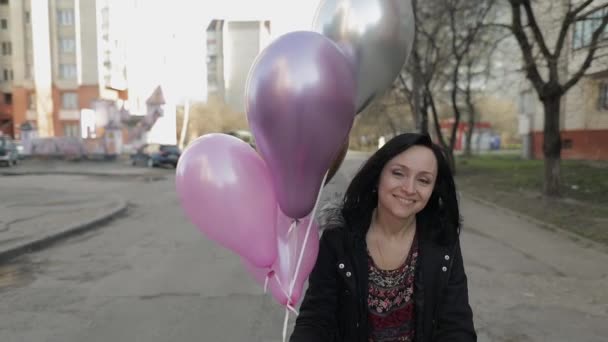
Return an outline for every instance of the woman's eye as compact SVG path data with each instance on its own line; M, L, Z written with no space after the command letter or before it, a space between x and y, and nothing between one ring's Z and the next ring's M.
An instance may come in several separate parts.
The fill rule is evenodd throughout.
M427 185L431 183L430 180L426 179L420 179L420 182L424 183L422 184L427 184Z
M404 175L403 174L401 171L393 171L393 175L400 176Z

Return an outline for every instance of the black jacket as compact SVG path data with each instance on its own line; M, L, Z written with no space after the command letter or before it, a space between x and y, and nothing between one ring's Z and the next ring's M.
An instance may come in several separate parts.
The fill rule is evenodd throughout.
M368 260L365 237L343 227L326 230L321 238L318 259L309 279L309 286L303 301L290 342L368 342L367 300L368 280ZM472 311L469 305L467 283L459 241L452 246L444 247L424 238L419 233L419 252L414 291L417 342L469 342L477 339L473 324Z

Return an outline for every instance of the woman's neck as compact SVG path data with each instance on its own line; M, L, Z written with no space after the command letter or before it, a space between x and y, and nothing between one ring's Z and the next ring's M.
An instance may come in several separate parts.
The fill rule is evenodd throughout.
M413 215L404 219L397 218L388 213L387 213L380 209L376 209L372 217L372 227L380 233L389 239L396 239L404 237L416 227L416 216Z

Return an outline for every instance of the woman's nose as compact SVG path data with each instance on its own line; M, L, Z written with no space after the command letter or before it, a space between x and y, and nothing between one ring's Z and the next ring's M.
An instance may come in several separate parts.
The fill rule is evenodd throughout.
M408 193L414 193L415 191L415 182L414 178L409 177L405 179L402 185L403 190Z

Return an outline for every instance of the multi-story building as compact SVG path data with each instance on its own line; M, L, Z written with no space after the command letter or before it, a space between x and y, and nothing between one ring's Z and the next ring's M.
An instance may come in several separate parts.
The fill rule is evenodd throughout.
M259 54L269 43L271 38L271 28L270 21L264 20L239 21L223 20L212 20L207 30L207 52L208 98L215 98L222 100L234 110L240 112L245 112L245 90L247 78L251 67Z
M212 99L225 100L224 70L223 61L223 32L224 20L212 20L207 29L207 40L206 44L207 58L206 62L207 68L207 85L208 99Z
M81 136L81 110L90 107L93 101L100 98L115 99L126 98L125 47L117 30L121 29L117 16L113 16L113 11L117 14L124 12L116 6L122 6L128 1L102 0L51 0L47 1L27 0L0 0L0 37L2 48L0 81L0 125L5 133L19 137L21 125L27 122L35 123L41 136Z
M5 134L12 135L13 133L12 106L13 102L11 84L14 77L14 73L12 65L12 56L13 46L11 40L11 32L9 28L10 10L8 5L8 1L0 1L0 38L2 49L0 56L0 132Z

